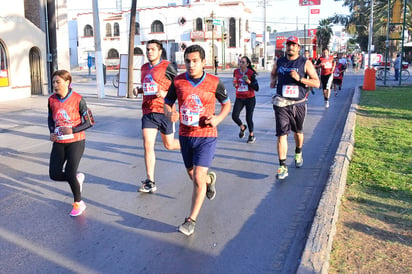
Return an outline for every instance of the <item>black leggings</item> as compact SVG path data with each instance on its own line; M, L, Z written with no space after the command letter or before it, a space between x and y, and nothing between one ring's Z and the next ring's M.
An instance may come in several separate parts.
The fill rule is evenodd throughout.
M79 164L85 148L85 139L80 141L71 143L60 143L54 142L53 145L50 157L49 170L49 175L52 180L59 181L67 181L69 184L74 197L74 202L78 202L81 201L81 197L80 186L78 181L76 177ZM64 171L62 170L65 163Z
M246 107L246 120L249 131L249 132L253 132L254 128L253 118L253 114L256 103L256 98L254 97L250 97L252 98L236 98L232 113L232 118L235 123L240 127L243 123L239 117L243 107Z

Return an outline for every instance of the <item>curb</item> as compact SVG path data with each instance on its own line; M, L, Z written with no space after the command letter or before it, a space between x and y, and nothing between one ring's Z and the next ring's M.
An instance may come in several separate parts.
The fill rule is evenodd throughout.
M336 232L336 225L338 218L341 201L342 196L345 190L347 175L349 165L353 151L354 141L356 114L357 105L359 101L360 92L360 88L356 87L346 121L343 133L332 165L330 169L330 174L315 214L314 218L301 258L297 273L303 274L310 273L328 273L330 254L332 248L333 238Z

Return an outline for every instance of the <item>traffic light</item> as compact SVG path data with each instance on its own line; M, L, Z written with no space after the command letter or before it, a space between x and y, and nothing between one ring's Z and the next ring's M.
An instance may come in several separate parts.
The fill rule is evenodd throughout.
M227 35L226 31L223 35L223 39L226 40L227 39Z

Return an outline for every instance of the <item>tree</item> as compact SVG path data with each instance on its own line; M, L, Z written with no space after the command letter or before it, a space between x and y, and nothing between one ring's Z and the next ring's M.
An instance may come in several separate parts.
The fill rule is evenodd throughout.
M319 44L321 48L327 48L333 34L332 25L330 20L328 19L322 19L319 23L316 34L318 43Z
M348 7L351 14L349 15L335 15L329 18L333 24L339 23L345 26L345 31L352 35L353 35L363 51L367 51L368 44L369 26L371 10L371 0L334 0L337 2L343 2L342 5ZM375 52L385 52L385 42L387 33L388 13L388 0L374 0L374 11L373 34L373 43L375 46ZM406 1L406 29L409 33L409 38L412 28L412 19L411 15L412 5L412 1ZM396 0L389 0L390 8L392 9ZM400 49L395 48L392 50L396 51ZM403 7L401 17L403 18ZM389 17L393 17L391 13ZM403 0L401 0L403 6Z

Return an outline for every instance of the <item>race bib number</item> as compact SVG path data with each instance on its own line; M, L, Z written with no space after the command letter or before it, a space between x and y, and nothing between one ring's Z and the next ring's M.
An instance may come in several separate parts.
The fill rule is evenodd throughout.
M332 67L332 63L330 62L325 62L324 64L324 68L327 69L333 68Z
M299 96L299 86L293 85L284 85L282 88L282 97L289 98L298 98Z
M238 92L245 92L249 90L248 87L248 85L242 80L239 81Z
M199 126L200 115L199 113L189 112L184 112L184 114L182 110L181 117L181 123L188 126Z
M194 95L189 96L182 105L181 104L180 111L181 123L187 126L197 127L199 126L200 116L203 110L203 105L200 99L197 95L193 94Z
M149 83L144 83L143 86L143 91L144 95L155 95L157 93L158 89L158 87L156 83L155 82L151 83L153 82Z
M144 95L155 95L158 91L158 86L156 82L154 81L153 77L149 74L148 76L147 74L145 78L142 86Z

